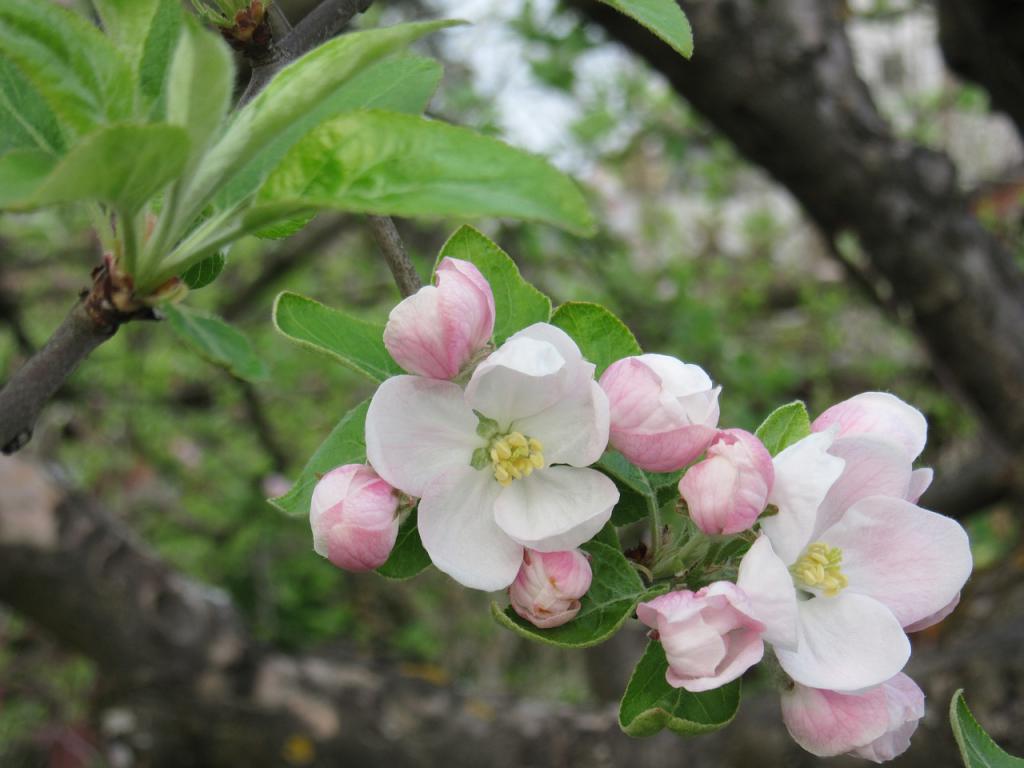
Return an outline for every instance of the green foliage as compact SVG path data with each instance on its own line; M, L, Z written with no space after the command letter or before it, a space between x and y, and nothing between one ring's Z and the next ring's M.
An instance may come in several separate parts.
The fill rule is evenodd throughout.
M344 114L317 126L292 147L257 194L257 202L294 204L302 206L405 216L504 216L547 222L581 234L593 233L594 221L584 198L574 183L543 159L469 130L415 116L378 111Z
M165 100L168 83L168 75L184 16L179 0L158 0L158 4L143 47L138 76L138 90L140 111L156 120L162 120L165 114Z
M192 350L208 361L224 368L239 379L254 380L265 378L267 374L266 366L253 350L248 338L242 333L218 317L180 305L167 304L160 307L170 327Z
M134 78L130 68L105 35L73 12L56 4L34 0L6 0L0 7L0 54L15 65L46 101L51 111L58 115L76 134L85 135L101 123L123 120L131 116Z
M104 29L111 40L119 49L130 64L135 67L142 57L144 48L159 5L159 0L92 0Z
M687 59L693 55L693 36L689 22L676 0L601 0L607 4L640 23Z
M265 147L274 142L288 126L315 111L343 85L367 66L403 48L419 37L453 24L449 21L434 21L356 32L334 38L281 70L260 94L238 112L229 129L211 150L190 185L186 196L192 205L184 217L185 222L202 208L212 193L225 184Z
M496 345L502 344L510 335L536 322L547 322L551 314L551 303L549 298L524 279L514 261L497 245L480 232L469 226L463 226L449 238L440 251L438 262L446 256L471 262L479 269L491 286L494 296L496 317L493 338Z
M194 265L180 276L183 281L191 290L197 290L208 285L220 275L226 264L226 256L222 253L218 253Z
M419 574L431 564L430 559L421 542L416 523L417 516L414 510L401 525L395 545L386 563L375 570L387 579L402 580L411 578Z
M773 411L758 428L755 433L768 450L771 455L775 456L790 445L811 434L810 421L806 407L802 401L794 401Z
M967 705L963 695L963 689L955 691L950 704L949 716L952 729L963 761L966 768L1024 768L1024 759L1009 755L997 745L976 720Z
M220 37L200 27L190 19L184 26L170 67L167 97L167 122L186 128L190 142L190 162L194 163L201 155L226 116L233 92L235 76L233 61L228 48Z
M57 161L50 153L37 149L21 148L0 156L0 208L9 208L21 205L27 200L31 200L39 187L52 171Z
M681 473L648 473L638 468L627 460L622 454L614 450L607 450L594 466L614 481L620 493L620 498L613 511L612 522L616 525L625 525L643 519L665 504L678 498L677 484Z
M365 462L365 419L369 404L368 399L346 413L307 462L292 488L284 495L268 500L276 507L287 514L295 517L309 514L310 504L314 487L321 476L332 469L345 464Z
M740 680L735 681L717 689L700 693L691 693L683 689L670 686L665 676L668 666L661 642L651 641L635 669L620 703L619 714L619 727L630 736L639 737L651 736L665 728L687 736L712 732L725 726L735 717L740 701Z
M299 344L331 356L345 365L379 382L403 372L387 351L383 343L383 327L353 317L308 298L289 292L282 292L274 303L273 318L276 328L282 335Z
M610 364L625 357L639 355L643 352L631 331L608 309L598 304L583 302L569 302L560 306L551 317L551 323L563 330L576 341L585 358L597 366L595 375L599 377Z
M136 213L147 200L181 173L187 159L189 146L187 133L181 128L164 124L146 125L117 125L99 129L73 148L39 184L28 197L19 200L11 207L34 208L60 203L90 200L106 202L128 215Z
M588 553L593 574L591 587L581 600L581 609L573 620L561 626L548 629L539 629L518 616L511 607L502 610L496 603L492 603L492 614L498 623L525 637L553 645L569 648L589 647L607 640L621 627L633 612L638 602L649 599L667 590L667 585L647 590L637 573L619 549L594 538L581 547Z
M11 150L27 148L56 153L62 152L65 147L65 139L53 111L37 90L14 65L0 57L0 156Z
M228 208L257 190L271 170L276 166L295 143L314 126L341 113L357 109L374 108L417 114L423 112L439 83L444 70L435 60L414 56L400 56L379 61L360 71L304 116L283 127L273 139L245 165L242 169L216 196L215 203L219 208Z

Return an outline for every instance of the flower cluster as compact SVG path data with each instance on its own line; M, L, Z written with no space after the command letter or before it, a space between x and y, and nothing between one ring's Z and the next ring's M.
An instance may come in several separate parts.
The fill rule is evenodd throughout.
M696 694L726 685L763 660L780 672L784 722L797 743L815 755L855 754L878 762L904 751L924 709L923 693L902 671L911 653L907 635L941 621L955 606L973 563L963 527L916 504L933 477L931 470L912 468L925 445L927 425L922 414L890 393L864 393L828 409L809 426L776 445L774 457L758 437L742 429L719 427L719 389L701 368L658 353L627 357L610 364L599 378L570 335L548 322L529 325L494 348L495 305L491 287L473 263L445 257L436 270L436 281L394 308L383 336L386 348L409 374L392 377L379 386L365 417L366 465L346 465L323 476L313 493L311 513L315 550L340 567L358 571L379 567L389 558L403 512L416 503L418 535L433 565L467 587L490 591L508 589L512 616L542 631L568 624L584 609L596 574L582 547L607 525L621 495L615 480L595 465L607 450L617 451L641 473L670 473L679 490L674 509L682 525L671 530L656 517L650 539L631 563L664 593L636 605L636 615L664 651L667 684ZM735 567L699 568L699 545L727 537L742 543Z

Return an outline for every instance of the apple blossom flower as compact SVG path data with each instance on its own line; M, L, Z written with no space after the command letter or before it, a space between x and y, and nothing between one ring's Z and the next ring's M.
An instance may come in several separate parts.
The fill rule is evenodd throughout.
M510 587L509 594L511 605L519 616L540 628L550 628L560 626L575 618L581 607L580 599L590 587L592 579L592 571L587 557L579 550L560 551L547 553L526 549L523 555L523 562L515 579Z
M444 257L436 271L437 286L425 286L398 304L391 312L384 333L384 345L397 363L408 372L436 379L453 379L477 352L484 348L492 336L495 319L495 306L491 287L475 265L467 261Z
M314 550L340 568L352 571L368 571L380 566L386 562L395 543L399 525L397 514L398 498L394 489L377 475L372 468L364 465L349 464L334 469L324 475L314 488L310 511L310 521L314 539Z
M619 495L614 483L599 471L586 468L600 457L607 445L609 425L608 400L593 378L595 366L584 360L576 344L561 329L539 322L513 335L476 368L464 391L454 383L413 376L396 376L384 382L373 397L366 418L367 458L383 479L409 495L419 497L418 526L423 544L435 566L466 586L491 591L508 587L519 571L525 547L544 552L572 549L593 537L609 519Z
M901 670L911 653L905 631L943 609L955 598L971 572L972 562L968 539L962 527L951 519L923 509L905 500L912 475L907 451L895 442L865 433L836 439L834 428L808 436L785 449L774 458L775 481L769 500L780 512L761 521L762 534L742 559L737 584L745 590L785 673L804 686L843 692L862 689L884 682Z
M654 630L665 651L668 664L666 679L671 686L693 692L712 690L736 679L763 657L764 646L761 636L765 626L751 616L751 608L743 591L731 582L718 581L695 592L687 590L672 592L637 605L637 618Z
M757 436L740 429L730 429L719 432L707 451L707 458L693 466L684 474L679 483L679 492L687 504L690 515L700 530L709 535L734 534L749 529L764 509L774 480L772 457Z
M828 757L846 753L878 763L890 760L903 753L909 746L911 737L924 713L924 694L911 678L900 673L881 684L855 693L843 693L806 687L798 684L782 694L782 711L785 724L792 737L804 750L821 757Z
M641 469L659 472L678 470L687 465L704 451L715 437L719 414L718 397L721 387L713 387L711 379L699 366L685 363L673 357L657 354L645 354L620 360L610 365L599 380L610 401L611 415L610 444Z

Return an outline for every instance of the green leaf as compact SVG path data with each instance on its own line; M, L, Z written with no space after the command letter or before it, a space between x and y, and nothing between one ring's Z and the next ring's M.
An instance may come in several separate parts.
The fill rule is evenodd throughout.
M170 66L184 19L180 0L159 0L143 49L138 74L138 90L143 112L155 120L162 120L166 112L165 97Z
M603 2L640 23L687 59L693 55L693 36L689 22L676 0L601 0Z
M811 434L810 421L806 407L802 401L795 401L774 410L758 428L755 433L768 450L771 455L775 456L790 445Z
M585 358L597 366L595 375L599 377L610 364L623 358L643 354L640 346L631 332L618 317L606 308L598 304L583 302L567 302L556 309L549 322L563 330L576 341Z
M151 125L121 125L102 128L74 147L56 166L47 178L38 186L33 194L18 201L17 207L30 208L82 200L97 200L109 203L126 214L134 214L151 197L181 173L188 155L188 137L183 129L175 126L155 124Z
M252 234L258 238L272 240L286 239L300 231L316 217L316 211L308 211L296 216L260 229Z
M615 549L620 549L620 542L616 528L614 524L609 522L594 536L593 541L605 544Z
M665 728L686 735L709 733L725 726L735 717L740 701L740 680L735 681L717 689L700 693L691 693L681 688L670 687L665 676L668 665L661 642L651 641L635 669L620 703L619 714L619 726L627 734L634 737L650 736Z
M219 318L184 306L167 304L160 307L169 325L192 350L211 363L221 366L240 379L255 380L265 378L267 374L266 366L253 350L247 337L235 328Z
M553 167L546 160L469 130L416 116L380 111L341 114L313 129L291 148L257 194L257 202L297 202L311 207L414 217L461 216L501 216L546 222L580 234L590 234L596 226L585 199L573 181Z
M170 68L167 96L167 122L184 127L190 139L190 163L194 163L200 156L226 116L234 88L235 70L230 51L221 37L200 27L197 23L189 18L180 37Z
M448 240L441 249L437 263L446 256L471 262L477 267L488 281L494 294L496 318L494 332L495 345L501 345L510 335L536 322L548 322L551 314L551 303L549 298L524 279L514 261L497 245L477 230L469 226L462 226Z
M220 275L226 264L226 256L222 253L218 253L192 266L182 274L181 278L190 289L197 290L208 285Z
M620 498L613 511L612 522L617 526L626 525L643 519L652 513L654 509L678 498L677 484L681 473L647 473L631 463L619 452L609 449L601 457L593 466L614 481L620 493Z
M64 137L55 115L43 97L14 65L0 57L0 155L14 149L30 148L56 153L62 153L66 146Z
M431 560L422 545L416 523L416 514L414 510L400 527L396 543L387 561L383 565L376 569L377 573L387 578L395 580L405 580L417 575L431 564Z
M997 745L976 720L967 705L963 695L963 689L956 691L951 700L949 714L952 730L966 768L1024 768L1024 759L1009 755Z
M369 403L367 399L345 414L328 436L309 459L292 488L287 493L268 501L287 515L308 517L313 490L320 477L332 469L346 464L365 463L365 418Z
M329 355L351 368L379 382L404 372L388 353L383 343L383 327L353 317L308 298L291 292L282 292L276 299L273 310L273 321L278 331L296 343Z
M5 0L0 5L0 55L15 65L46 101L50 109L77 134L84 135L101 123L122 120L131 115L134 79L130 68L105 35L78 15L54 3L35 0Z
M636 604L666 591L667 585L648 590L634 569L618 549L598 540L592 540L581 547L589 554L593 577L591 587L581 600L581 610L573 620L561 626L549 629L539 629L518 616L510 607L503 610L497 603L492 603L492 614L498 623L525 637L558 646L577 648L595 645L607 639L618 630L634 611Z
M403 48L418 38L456 23L449 21L432 21L350 33L335 38L320 46L280 71L260 94L242 109L220 141L210 150L189 189L188 198L193 202L193 210L185 217L189 219L204 206L214 192L227 182L266 146L270 144L293 124L318 109L346 82L373 63Z
M134 67L142 57L144 46L156 13L159 0L92 0L104 28L110 38L121 51L129 63Z
M0 157L0 209L19 207L26 200L32 199L37 190L53 170L57 159L47 152L36 149L17 149Z
M216 196L215 205L220 208L229 208L257 190L270 172L301 137L316 125L343 112L365 108L378 108L418 114L425 109L439 82L443 72L441 65L434 60L415 56L403 56L383 60L373 64L344 83L325 101L302 118L289 124L246 165Z

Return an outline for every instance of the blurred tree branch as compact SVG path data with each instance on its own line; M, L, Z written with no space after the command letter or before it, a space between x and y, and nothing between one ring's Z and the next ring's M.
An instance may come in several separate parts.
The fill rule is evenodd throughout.
M895 137L878 112L856 71L845 27L844 3L840 0L689 0L684 4L698 37L694 58L687 62L645 30L606 6L589 0L571 0L571 4L667 77L674 89L728 136L744 154L786 186L829 239L852 233L868 256L874 269L892 285L896 301L912 314L914 326L935 360L976 408L990 432L1010 450L1019 451L1024 442L1024 296L1024 277L1007 249L975 219L958 189L953 165L947 156Z
M422 285L421 280L414 266L409 258L394 221L390 217L371 215L368 218L375 243L385 260L403 297L407 297L417 292Z
M1008 114L1016 125L1018 132L1024 135L1024 6L1011 0L974 0L967 2L956 0L936 0L939 24L939 39L943 54L950 68L962 77L980 84L989 92L994 106Z

